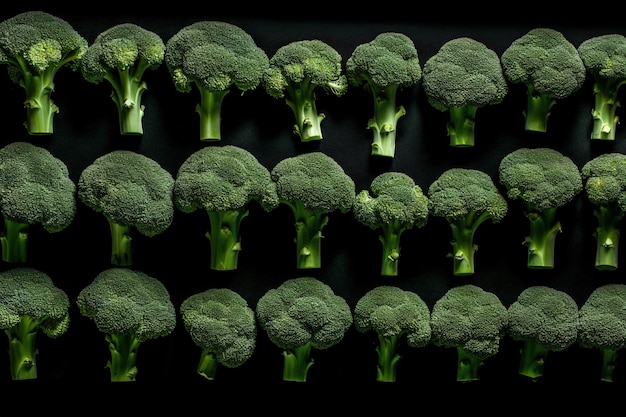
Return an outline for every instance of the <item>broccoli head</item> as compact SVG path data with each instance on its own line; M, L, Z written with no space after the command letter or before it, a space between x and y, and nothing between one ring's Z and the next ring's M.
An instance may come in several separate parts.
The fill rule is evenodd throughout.
M342 341L346 332L354 324L351 310L345 299L335 293L329 285L313 277L301 277L287 280L277 287L269 290L258 300L256 308L257 323L266 333L270 341L283 350L283 381L306 382L309 368L314 364L311 355L313 349L328 349Z
M295 117L294 133L298 135L302 142L318 141L323 138L321 122L326 115L317 112L316 91L322 91L332 96L340 97L344 95L348 88L348 82L342 66L342 57L332 46L318 39L295 41L280 47L269 60L269 66L264 72L261 83L268 95L275 98L284 98L288 107L292 110Z
M107 363L111 382L130 382L136 380L138 370L136 364L139 347L147 341L167 336L174 330L176 323L176 312L168 291L163 283L141 271L118 267L114 267L100 272L93 281L79 292L76 301L80 314L93 321L98 330L104 334L110 350L110 359Z
M79 200L97 213L102 213L109 225L111 240L111 263L117 266L130 266L133 262L132 230L136 230L143 235L150 237L160 234L171 225L174 215L173 191L175 181L171 174L150 157L128 150L114 150L96 159L81 172L77 186L77 192Z
M64 67L74 70L78 70L79 62L88 47L88 41L66 21L61 18L42 11L26 11L0 22L0 64L5 64L11 81L24 88L26 95L24 106L26 113L25 126L29 135L51 135L53 131L53 117L60 109L51 98L52 92L56 90L55 79L57 72Z
M508 93L508 85L502 71L500 59L496 53L484 44L472 38L460 37L447 42L431 57L424 63L422 78L422 87L429 103L435 109L449 113L449 123L446 125L451 147L472 147L475 143L475 122L477 110L486 106L500 104Z
M164 60L165 44L159 35L135 24L123 23L111 27L98 35L81 58L80 63L80 69L84 79L91 83L98 84L105 80L113 87L111 97L117 108L119 119L120 135L143 135L143 127L142 123L145 107L142 103L142 95L147 89L147 84L144 79L144 75L147 70L157 70Z
M378 230L382 248L381 276L398 276L398 260L400 256L400 243L403 232L410 229L423 227L427 222L429 214L428 199L419 185L415 183L413 179L405 173L392 171L382 173L373 179L370 186L370 190L362 190L356 196L352 211L355 219L374 230Z
M418 348L428 345L431 337L430 318L430 309L418 294L395 286L384 285L376 287L369 291L358 300L354 310L354 325L357 331L362 333L371 332L376 334L378 342L376 349L378 360L376 380L380 382L396 382L397 364L401 358L399 351L401 345L404 341L407 346Z
M362 87L373 99L373 117L369 119L367 127L372 130L373 134L371 153L373 155L393 158L395 153L398 120L407 113L404 106L397 103L397 95L400 90L416 85L421 81L422 72L417 51L413 41L406 34L391 32L382 32L371 41L357 46L347 60L345 72L349 84L355 87Z
M297 261L296 266L300 269L321 267L321 248L322 230L328 223L330 213L337 211L344 213L351 211L354 204L356 194L354 181L333 158L321 152L309 152L284 159L278 162L271 171L271 178L275 185L279 203L284 204L292 210L295 220Z
M567 98L582 87L586 77L586 69L576 48L561 32L550 28L534 28L511 43L504 51L501 56L501 62L505 78L511 84L524 86L527 94L526 110L523 114L525 122L525 131L546 132L548 120L553 107L557 101Z
M39 334L44 334L54 340L67 332L70 322L69 311L70 305L68 296L63 290L55 286L52 280L45 272L29 267L18 267L0 272L0 326L8 337L8 348L11 376L13 380L37 379L37 356L39 352L36 346L36 339Z
M232 90L238 90L241 94L257 88L269 63L269 58L263 50L257 46L251 35L241 28L229 23L217 21L198 21L181 29L166 42L165 61L175 88L184 94L196 89L200 94L200 100L196 107L200 120L200 140L213 142L221 140L221 117L224 98Z

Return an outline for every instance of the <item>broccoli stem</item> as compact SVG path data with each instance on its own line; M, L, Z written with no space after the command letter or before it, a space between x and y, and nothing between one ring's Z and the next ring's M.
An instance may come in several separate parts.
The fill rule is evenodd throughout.
M450 141L450 145L454 147L472 147L475 143L475 118L478 106L466 105L464 106L453 106L449 108L449 122L447 125L447 131Z
M118 70L119 81L113 76L104 76L110 82L113 87L113 91L111 97L118 110L120 134L125 135L139 135L143 134L142 120L144 115L144 107L141 103L142 94L146 89L146 83L136 76L135 73L128 70Z
M25 380L37 378L37 371L36 360L37 350L35 347L35 343L40 321L34 320L29 316L23 315L19 324L5 330L9 340L9 355L11 376L13 380Z
M213 142L221 140L221 110L224 98L229 92L229 90L221 91L211 91L206 88L199 88L200 92L200 102L196 107L196 111L199 115L200 121L200 141L204 141Z
M4 218L4 229L0 235L0 243L2 247L2 253L3 261L13 263L25 263L27 260L27 251L29 231L29 226L28 224Z
M528 258L527 267L534 269L550 269L554 267L554 254L556 238L557 234L561 231L561 225L556 216L556 208L551 208L540 212L530 212L527 216L530 222L530 232L525 241L528 247Z
M296 228L296 240L297 262L296 267L299 269L321 268L321 248L322 230L328 221L328 216L318 213L306 215L296 215L295 230Z
M463 348L459 346L457 349L457 376L456 380L459 382L468 382L475 381L479 380L478 374L479 368L483 365L483 361L474 355L470 354Z
M618 266L618 250L620 234L620 223L624 214L615 203L599 206L594 210L594 214L598 221L598 224L596 228L595 235L597 241L596 248L595 267L599 270L615 270Z
M112 245L111 252L111 263L118 266L132 266L132 247L131 226L122 225L109 218L108 221L110 227L111 241Z
M379 239L382 244L381 276L398 276L398 261L400 254L400 244L401 236L405 228L396 221L390 221L389 223L382 225Z
M283 351L284 360L283 373L283 381L301 382L305 382L309 368L313 365L313 361L310 357L312 347L311 342L309 342L301 346Z
M525 120L525 131L546 132L547 130L547 124L551 109L557 101L554 98L542 93L538 92L532 84L527 84L527 108L525 113L523 113Z
M325 116L324 114L318 114L315 99L314 90L316 85L312 83L310 78L306 77L298 85L289 84L286 89L287 94L285 96L286 104L291 108L296 120L294 131L300 138L302 142L306 142L322 140L321 122Z
M396 107L396 101L398 86L395 84L374 93L374 117L368 121L368 128L372 129L373 137L371 155L394 158L395 154L396 140L397 123L400 118L406 114L406 109L402 106Z
M476 216L476 213L470 213L463 219L454 219L449 222L452 232L452 252L449 256L453 257L453 276L459 276L472 275L475 271L475 253L477 250L477 245L474 244L474 236L479 225L489 218L488 212L483 212Z
M210 221L210 229L206 235L210 242L211 257L210 264L211 269L223 271L234 270L238 267L238 255L241 250L240 235L240 226L243 219L248 215L249 211L245 209L239 210L230 210L218 212L207 211Z
M615 115L617 110L620 106L620 102L617 97L619 88L626 82L626 80L619 80L606 79L596 76L596 80L593 87L595 106L592 112L593 122L593 126L591 135L591 139L608 140L615 140L615 135L617 124L620 118Z
M545 363L549 350L544 346L535 340L525 340L520 353L521 353L519 368L519 374L525 376L535 379L543 376Z
M398 342L401 336L392 336L386 337L378 332L378 339L379 343L376 349L378 356L377 376L376 380L380 382L396 382L396 374L397 364L401 357L397 352Z
M32 75L29 71L25 71L22 85L26 92L26 99L23 104L26 110L26 121L25 125L30 135L49 135L53 133L53 116L60 111L51 98L51 94L54 90L54 82L52 81L55 71L45 71L38 75Z
M202 349L197 369L197 373L204 378L208 380L214 380L216 375L217 367L218 369L219 362L216 358L215 354L207 349Z
M111 359L107 362L107 366L110 370L110 376L111 382L126 382L135 381L137 374L136 359L139 347L141 343L134 333L128 334L106 334L105 339L109 344Z
M600 380L603 382L614 382L614 372L617 362L618 357L620 350L616 348L602 348L601 351L602 360Z

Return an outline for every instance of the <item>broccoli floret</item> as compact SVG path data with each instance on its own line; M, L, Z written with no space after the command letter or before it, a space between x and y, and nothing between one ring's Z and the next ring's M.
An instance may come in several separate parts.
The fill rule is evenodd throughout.
M42 271L28 267L18 267L0 273L0 326L8 337L8 350L11 376L13 380L20 380L37 379L37 356L39 352L36 346L36 339L39 334L44 334L54 340L67 332L70 322L69 309L70 305L68 296L63 290L55 286L51 278Z
M294 133L299 136L301 142L320 141L323 137L321 126L321 122L326 116L322 113L318 113L315 92L322 91L329 95L340 97L344 95L348 88L348 81L343 71L341 55L332 46L318 39L295 41L280 47L269 60L269 66L264 72L261 83L268 95L279 99L284 98L287 105L293 112L295 118Z
M74 70L78 70L79 62L88 47L88 42L66 21L58 17L42 11L26 11L0 22L0 64L6 64L10 80L24 88L26 95L24 106L26 110L26 120L24 124L29 135L51 135L53 131L53 117L60 110L50 96L56 90L55 79L57 72L64 67Z
M586 69L575 46L568 41L562 33L550 28L535 28L513 41L501 55L501 62L505 78L511 84L524 86L527 94L526 110L522 113L525 121L525 131L547 132L547 123L553 107L557 101L567 98L582 87L586 77Z
M243 219L248 216L251 202L258 202L265 211L272 211L279 203L269 170L260 163L253 154L242 148L233 145L205 147L191 154L180 167L174 185L174 203L182 212L189 213L203 209L209 217L210 225L206 235L210 242L211 257L210 262L211 269L224 271L237 269L238 257L241 250L241 226Z
M228 368L236 368L248 361L255 349L257 332L255 311L248 306L247 301L236 292L227 288L212 288L203 292L192 295L184 300L180 306L180 313L185 329L189 334L193 341L201 350L197 373L208 380L215 380L217 369L220 364Z
M351 211L356 197L355 184L351 178L333 158L321 152L310 152L283 159L278 162L271 171L271 178L276 187L277 196L280 204L284 204L290 208L294 215L296 236L296 267L300 269L321 268L321 248L322 230L328 223L330 213L337 211L344 213Z
M484 44L472 38L463 37L450 40L441 47L438 52L427 60L423 67L422 84L423 90L430 105L437 110L449 113L449 122L446 127L451 147L472 147L475 143L475 122L477 110L486 106L498 104L503 101L508 92L508 86L503 74L500 59L496 53Z
M415 183L413 179L405 173L392 171L382 173L373 179L370 186L370 190L362 190L356 196L352 211L355 219L361 223L379 232L379 239L382 244L381 276L398 276L398 262L400 255L400 243L403 232L415 228L420 228L426 225L429 216L428 199L419 185Z
M522 291L517 298L508 308L509 318L507 329L507 333L512 339L523 342L520 352L519 374L535 380L543 376L549 352L561 352L576 343L578 332L578 306L574 299L565 292L546 286L531 286Z
M590 139L614 140L619 117L615 115L616 111L621 105L618 95L620 89L626 82L626 37L620 34L607 34L586 39L578 46L578 53L584 64L587 72L593 78L593 92L595 105L591 113L593 118L593 126Z
M431 340L434 345L449 348L455 348L457 352L457 371L456 382L470 382L479 380L479 370L485 360L496 355L499 351L501 341L505 335L508 318L508 310L502 303L498 296L475 285L468 284L450 288L444 295L435 302L431 314Z
M495 185L491 177L486 173L477 169L451 168L442 173L430 186L428 192L430 215L445 219L451 228L452 234L452 252L448 255L453 258L453 275L460 276L475 274L475 254L478 248L474 241L475 234L481 224L490 219L494 223L500 223L506 215L508 210L508 202Z
M195 89L200 93L200 100L196 107L200 120L200 140L212 142L221 140L221 117L224 98L232 90L238 90L241 94L257 88L261 82L263 74L269 64L269 58L263 50L257 46L253 38L244 29L229 23L217 21L198 21L179 30L166 43L165 61L175 88L182 93L188 93Z
M133 261L132 231L136 230L143 235L150 237L155 236L163 232L171 225L174 215L173 191L175 181L171 174L150 157L128 150L114 150L96 159L81 172L77 186L77 192L79 200L97 213L102 213L109 225L111 241L111 264L118 266L131 266Z
M554 269L554 254L557 234L562 231L562 226L557 214L557 210L573 200L582 190L582 176L576 164L568 157L556 150L548 148L521 148L507 154L501 161L499 167L499 181L507 190L507 197L512 200L519 200L524 203L525 211L524 215L530 221L530 232L523 242L527 245L528 253L527 267L535 269Z
M27 142L13 142L0 149L0 210L3 220L3 229L0 233L0 243L2 247L2 257L5 262L24 263L28 258L28 242L31 225L41 225L46 232L55 233L62 231L73 222L77 210L76 185L69 175L68 168L62 160L54 156L46 149Z
M593 213L597 221L597 225L594 234L596 241L595 267L599 270L614 270L618 268L619 240L621 233L621 222L626 211L626 155L615 152L600 155L585 163L581 169L585 195L594 208Z
M606 284L596 288L589 296L579 310L578 344L584 348L599 350L601 355L600 376L601 381L610 383L614 382L614 373L620 355L626 345L626 284Z
M418 348L428 345L431 337L430 318L430 311L428 306L418 294L395 286L383 285L369 291L358 300L354 310L354 325L357 331L363 333L371 331L376 334L378 342L376 348L378 359L376 381L383 382L395 382L397 365L401 357L398 351L404 341L407 346Z
M119 119L120 135L143 135L143 119L145 107L142 103L142 95L147 89L147 84L144 79L145 71L158 69L164 60L165 44L159 35L135 24L124 23L112 27L99 34L88 48L80 61L80 69L84 79L91 83L98 84L105 80L113 87L111 97L117 108Z
M417 51L412 39L401 33L385 32L376 36L372 41L357 46L347 60L345 73L349 84L355 87L362 87L373 99L373 117L369 119L367 127L373 131L373 137L371 151L371 155L394 158L395 154L398 120L407 113L403 105L397 103L397 95L400 90L419 84L422 76L422 72Z
M138 270L114 267L100 272L93 281L79 292L76 301L80 314L93 321L99 332L104 333L110 352L110 359L107 363L111 382L131 382L136 380L138 370L136 364L139 347L149 340L153 340L171 334L176 324L176 312L167 289L158 279Z
M310 368L313 364L312 353L313 349L326 350L339 343L353 323L353 318L351 310L345 299L335 293L330 286L313 277L300 277L284 281L279 287L268 290L258 301L256 308L257 323L266 333L270 341L283 350L283 381L305 382Z

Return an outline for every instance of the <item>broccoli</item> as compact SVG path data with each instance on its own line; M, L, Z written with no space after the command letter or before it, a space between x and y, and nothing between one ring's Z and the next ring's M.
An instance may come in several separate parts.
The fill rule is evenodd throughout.
M109 225L111 241L111 264L118 266L131 266L133 262L133 254L132 235L133 229L146 236L150 237L160 234L171 225L174 215L173 191L175 181L171 174L150 157L128 150L115 150L99 157L84 169L80 175L77 186L77 192L79 200L97 213L102 213Z
M63 161L44 148L25 142L18 141L6 145L0 149L0 210L3 220L3 228L0 232L0 243L2 247L2 260L12 263L25 263L28 258L28 243L31 226L40 224L48 233L56 233L65 229L73 222L77 210L76 185L69 175L68 168Z
M501 222L508 212L508 202L500 192L488 174L480 170L460 168L450 168L442 173L430 186L428 190L429 207L430 215L445 219L451 228L452 234L452 252L448 255L453 258L453 276L473 275L475 270L475 253L478 247L474 243L475 234L481 224L488 220L497 223Z
M604 284L594 289L579 310L579 317L578 344L584 348L597 350L601 353L600 381L609 383L614 382L614 372L617 365L619 356L626 345L626 284Z
M163 283L141 271L122 267L113 267L100 272L93 281L81 290L75 300L80 314L93 321L99 332L104 333L110 352L110 360L106 363L109 369L111 382L131 382L136 380L138 370L136 364L139 347L147 341L170 335L176 326L176 312L168 291Z
M88 42L66 20L42 11L26 11L0 22L0 64L6 64L10 80L24 88L26 96L24 104L26 111L25 126L29 135L53 135L54 115L60 111L50 96L55 89L55 78L58 71L65 67L74 71L78 69L80 60L88 47Z
M567 98L582 87L586 77L586 69L575 46L568 41L562 33L550 28L535 28L512 42L504 51L501 56L501 62L505 78L511 84L515 85L519 84L525 86L527 97L526 110L522 113L524 118L526 131L547 132L547 123L553 107L558 101Z
M574 299L565 292L546 286L530 286L523 290L512 304L508 308L509 319L506 331L509 336L514 340L522 342L520 353L519 374L535 380L543 376L546 362L549 353L562 351L571 346L577 341L578 329L578 306Z
M395 152L398 120L407 113L404 105L397 105L397 93L401 90L418 84L422 76L422 72L417 51L413 41L403 33L384 32L376 36L372 41L357 46L347 60L345 72L349 84L355 87L362 87L373 99L373 116L368 122L368 128L372 130L373 136L371 151L371 155L394 158Z
M594 233L596 240L596 246L595 265L596 269L606 271L618 269L618 256L619 240L621 233L621 222L626 211L626 155L616 152L599 155L585 163L581 169L581 175L583 180L585 195L594 208L593 213L598 223Z
M144 79L145 71L158 69L164 60L165 44L159 35L135 24L123 23L112 27L97 35L94 41L88 48L80 61L80 69L84 79L91 83L98 84L105 80L113 87L111 97L116 106L119 118L120 135L143 135L143 127L142 123L145 107L142 103L142 95L147 89L147 84Z
M357 331L363 333L371 331L376 334L378 341L376 348L378 359L376 381L383 382L395 382L397 365L401 357L398 351L402 342L405 341L408 346L418 348L428 345L431 337L430 318L430 309L418 294L395 286L382 285L370 290L358 300L354 310L354 325Z
M238 90L241 94L257 88L269 63L269 58L263 50L257 46L254 40L244 29L229 23L217 21L198 21L181 29L166 42L165 61L175 87L179 92L188 93L195 89L200 93L200 100L196 107L200 120L200 131L199 136L201 141L215 142L221 140L221 117L224 98L232 90Z
M499 165L499 181L507 190L507 197L512 200L519 200L523 202L525 207L525 216L530 222L530 231L524 242L527 246L528 253L527 266L533 269L554 269L554 253L557 234L562 231L562 226L558 216L557 210L573 200L582 190L582 176L576 164L568 157L556 150L548 148L519 148L504 156Z
M272 211L279 203L269 170L260 163L253 154L242 148L233 145L205 147L191 154L180 167L175 180L173 196L175 205L183 212L190 213L201 209L207 213L210 225L206 236L209 240L211 253L210 263L211 269L223 271L234 270L238 267L238 256L241 250L241 223L249 214L249 205L254 201L258 202L265 211Z
M329 95L340 97L344 95L348 88L348 82L342 66L342 57L332 46L318 39L295 41L280 47L269 60L269 66L264 72L261 83L268 95L279 99L284 98L287 105L293 112L295 118L294 133L300 138L301 142L322 141L321 121L326 117L323 113L318 113L315 93L320 90Z
M439 49L437 53L428 59L423 66L422 83L423 90L430 105L434 108L449 114L449 121L447 125L447 133L452 147L472 147L475 143L475 121L477 110L486 106L498 104L503 101L508 92L508 86L503 74L499 56L484 44L472 38L462 37L453 39L447 42Z
M400 243L403 232L410 229L423 227L427 222L429 214L428 203L428 198L410 176L401 172L383 172L373 179L370 186L371 190L362 190L356 196L352 210L354 218L359 222L379 232L379 239L382 244L381 276L398 276L398 262L400 255Z
M499 351L501 341L505 335L508 318L508 311L497 295L472 284L468 284L450 288L444 295L434 303L431 313L431 341L436 346L457 349L457 369L456 382L470 382L479 380L479 370L485 360L496 355Z
M305 382L310 368L313 364L312 353L313 349L327 349L339 343L353 323L353 318L351 310L345 299L335 293L330 286L313 277L301 277L286 280L279 287L268 290L258 301L256 308L257 323L266 333L270 341L283 350L283 381Z
M294 216L296 236L296 265L297 269L321 268L321 248L322 230L328 223L330 213L337 211L344 213L351 211L356 197L355 184L351 178L333 158L322 152L310 152L286 158L278 162L271 171L271 178L276 187L277 197L280 204L284 204L290 208Z
M63 290L55 286L52 280L45 272L29 267L17 267L12 269L0 272L0 326L8 337L8 350L11 376L13 380L20 380L37 379L37 356L36 339L38 334L44 334L54 340L67 332L70 322L69 309L70 305L68 296Z
M619 117L616 116L616 111L621 105L618 95L620 89L626 82L626 37L620 34L607 34L586 39L578 47L578 53L585 66L587 73L593 78L593 91L595 106L591 113L593 118L593 125L590 139L614 140Z
M236 292L227 288L212 288L203 292L192 295L185 299L180 306L180 312L184 327L196 345L201 348L200 358L197 369L197 373L208 380L215 380L218 364L231 368L240 367L250 358L255 348L257 331L255 311L248 306L247 301Z

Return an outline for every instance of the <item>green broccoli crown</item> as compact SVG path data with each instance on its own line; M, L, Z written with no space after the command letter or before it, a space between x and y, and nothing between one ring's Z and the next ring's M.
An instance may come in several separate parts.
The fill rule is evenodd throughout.
M300 277L284 281L279 287L268 290L258 301L256 309L257 321L260 327L265 330L269 339L277 346L286 350L294 349L310 343L312 348L321 349L327 349L339 343L353 323L353 318L351 310L345 299L335 293L330 286L313 277Z
M398 337L406 334L407 344L412 347L425 347L430 341L431 336L430 319L430 311L427 305L420 296L413 292L395 286L383 285L370 290L358 300L354 310L354 325L357 331L364 333L368 331L372 331L386 338Z
M180 306L181 318L186 330L196 345L214 354L217 360L227 367L232 368L240 366L250 358L255 348L257 331L255 312L248 305L247 301L236 292L226 288L212 288L203 292L195 294L184 300Z
M454 107L472 106L477 108L500 103L508 93L508 86L502 70L500 59L496 53L484 44L472 38L463 37L453 39L442 45L438 52L427 60L423 67L422 86L429 102L436 109L444 111Z
M176 311L166 288L159 280L140 271L126 268L110 268L99 273L92 282L80 291L76 300L80 313L93 321L100 332L109 335L134 335L140 342L165 336L172 332L176 324Z
M561 351L576 343L578 332L578 307L574 299L565 292L546 286L531 286L522 291L516 300L508 307L509 319L506 333L515 340L522 341L534 341L551 351Z
M579 310L579 327L578 342L582 347L614 350L623 349L626 345L626 284L606 284L596 288L589 296Z
M506 155L501 161L499 167L499 178L502 185L506 187L508 197L512 200L522 200L530 209L540 212L550 209L555 209L564 205L573 200L583 189L582 176L576 164L568 157L556 150L548 148L520 148Z
M183 28L169 39L166 44L165 62L171 74L174 85L180 92L189 92L195 84L199 89L214 92L222 92L234 87L243 92L254 89L260 84L263 74L269 63L269 59L266 54L255 42L251 35L241 28L229 23L217 21L199 21Z
M616 152L599 155L587 162L581 169L581 173L584 184L584 189L590 202L599 206L608 206L614 204L618 206L620 210L626 211L626 155Z
M64 162L51 154L47 149L32 144L28 142L13 142L0 149L0 211L5 219L24 224L39 224L46 230L52 233L61 231L71 224L77 211L76 190L76 185L70 177L68 169Z
M586 69L575 46L567 40L561 32L550 28L535 28L513 41L507 49L501 54L501 64L507 81L513 84L520 83L531 86L536 92L553 98L560 99L567 97L582 87L586 77Z
M169 172L163 168L154 160L144 155L127 150L116 150L99 157L82 171L77 186L79 199L87 206L119 225L135 227L139 232L147 236L154 236L166 230L172 224L174 213L173 192L175 180Z
M505 334L508 318L508 313L507 309L496 295L472 284L468 284L450 288L444 295L435 302L431 314L431 341L438 346L461 348L473 356L482 360L495 355L499 351L500 342Z
M20 324L22 317L28 317L38 323L37 328L51 338L56 338L64 334L68 329L70 320L69 313L70 302L67 294L61 289L55 286L52 280L45 272L29 267L18 267L0 272L0 328L7 330Z
M586 40L581 43L578 48L578 53L584 64L588 72L599 79L615 80L619 82L626 82L626 36L615 33L593 37Z

